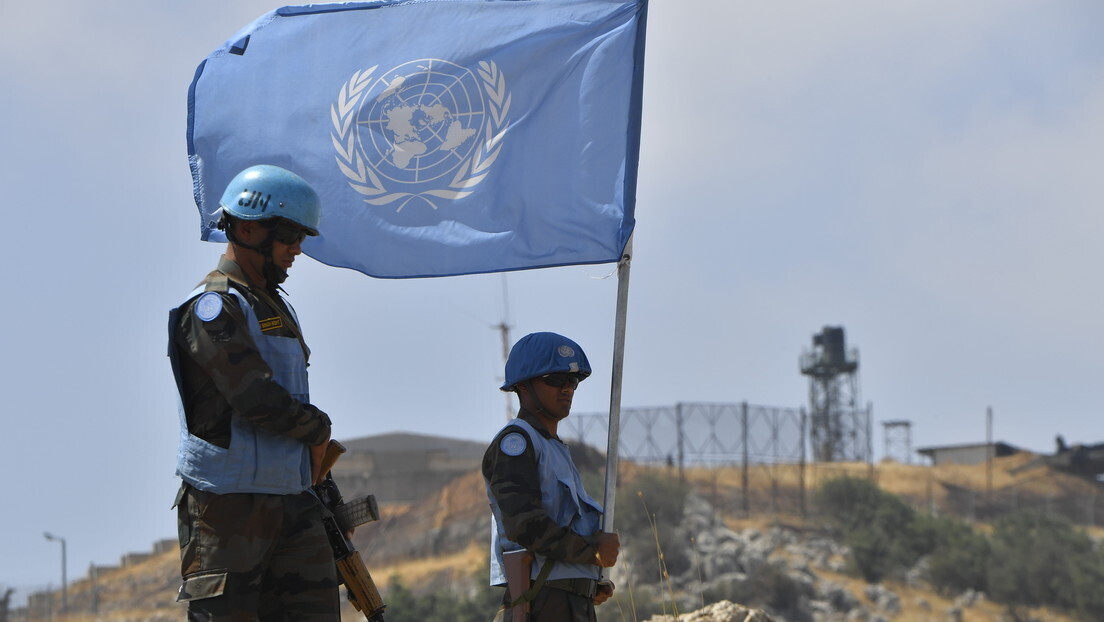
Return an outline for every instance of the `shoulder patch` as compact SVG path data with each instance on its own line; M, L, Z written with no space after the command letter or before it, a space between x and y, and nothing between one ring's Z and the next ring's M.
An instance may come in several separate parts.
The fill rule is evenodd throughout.
M208 322L218 317L223 308L223 301L221 295L215 292L206 292L198 297L194 305L194 310L197 317L204 322Z
M517 456L522 454L527 448L527 441L525 435L515 432L507 435L500 440L500 448L503 453L510 456Z

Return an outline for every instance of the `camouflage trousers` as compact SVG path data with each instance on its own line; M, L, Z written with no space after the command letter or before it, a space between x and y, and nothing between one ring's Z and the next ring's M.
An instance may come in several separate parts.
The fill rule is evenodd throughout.
M554 588L546 587L538 591L530 606L530 622L596 622L596 614L592 599L580 595ZM503 608L495 618L495 622L511 620L511 611L507 605L512 601L507 589L503 599Z
M323 505L309 493L294 495L234 494L219 495L200 491L185 485L177 499L178 524L183 582L177 601L188 601L188 620L193 622L258 621L336 622L340 620L340 599L335 562L321 521Z

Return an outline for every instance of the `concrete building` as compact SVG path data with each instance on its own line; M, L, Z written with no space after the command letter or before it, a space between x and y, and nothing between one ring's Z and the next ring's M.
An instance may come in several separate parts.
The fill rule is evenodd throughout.
M1006 443L996 442L991 445L986 443L937 446L916 449L918 453L928 458L933 465L949 464L972 465L985 463L991 457L1002 457L1020 453L1022 450Z

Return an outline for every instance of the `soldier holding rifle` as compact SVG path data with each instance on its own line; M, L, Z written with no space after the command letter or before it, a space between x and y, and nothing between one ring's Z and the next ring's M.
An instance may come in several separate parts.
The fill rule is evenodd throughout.
M579 383L591 374L591 367L580 345L561 335L545 332L526 335L514 345L506 362L504 390L518 393L520 414L500 431L483 456L482 470L492 511L491 585L508 585L504 598L506 620L540 622L595 622L595 607L613 594L612 582L600 582L600 568L615 565L620 545L617 534L600 531L602 507L587 494L566 445L557 436L558 423L569 415L574 393Z
M178 600L188 602L188 621L264 620L338 622L340 601L335 559L322 522L327 511L309 488L321 479L321 461L331 435L330 417L309 402L306 370L309 353L294 312L278 291L308 235L318 235L320 204L317 193L302 178L282 168L261 164L242 171L229 183L220 202L221 222L229 242L216 270L210 273L170 316L169 352L181 400L181 439L176 473L184 480L176 499L183 577Z

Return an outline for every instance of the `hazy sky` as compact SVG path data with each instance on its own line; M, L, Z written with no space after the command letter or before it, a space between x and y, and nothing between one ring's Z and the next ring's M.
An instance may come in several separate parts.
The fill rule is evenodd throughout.
M824 325L842 325L861 358L862 399L874 403L875 449L881 450L881 420L909 419L915 446L984 441L986 406L993 406L997 439L1034 450L1051 452L1058 432L1071 442L1101 442L1099 381L1104 374L1101 279L1104 181L1104 5L1096 0L762 2L737 0L655 0L650 7L635 256L632 267L623 405L629 407L708 401L802 407L809 390L797 359ZM69 578L175 534L173 472L178 431L173 382L165 354L166 314L214 264L222 247L200 242L186 158L186 92L198 62L242 26L280 4L260 1L102 2L0 0L0 183L10 230L4 248L9 274L0 312L6 330L0 374L7 401L0 458L0 585L59 585L59 546L41 536L45 530L68 538ZM577 393L576 413L607 408L616 286L613 265L513 273L496 275L410 281L380 281L303 258L286 284L312 349L312 399L332 416L337 439L404 430L484 441L503 423L500 338L493 328L508 312L514 338L537 329L564 332L580 342L599 371Z

